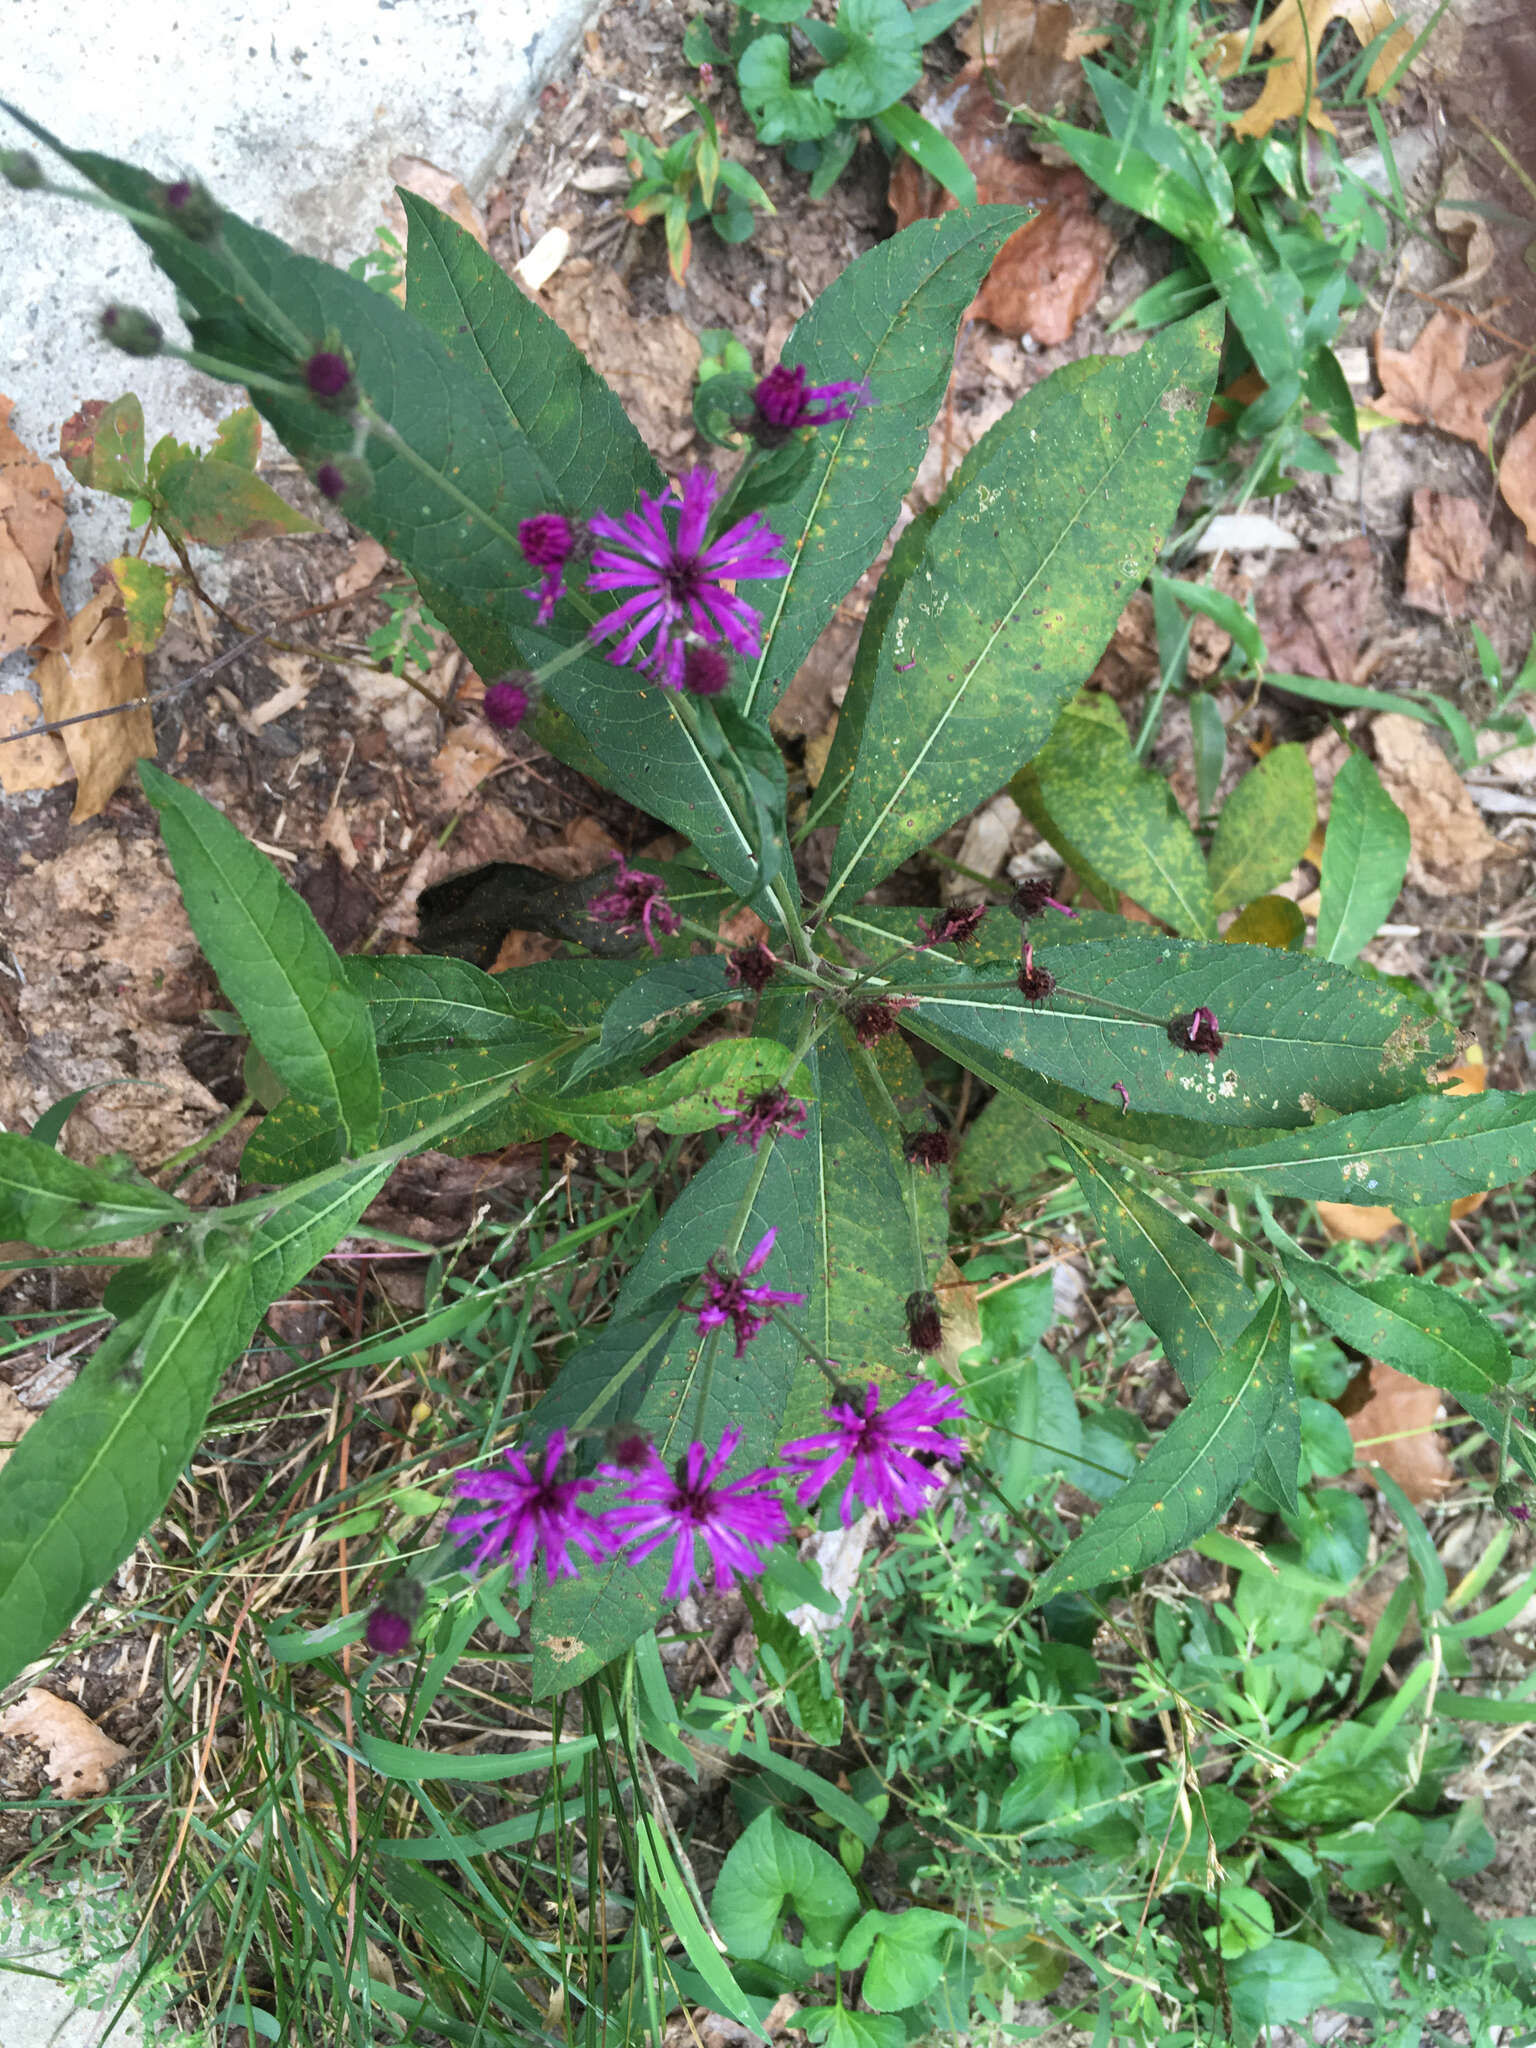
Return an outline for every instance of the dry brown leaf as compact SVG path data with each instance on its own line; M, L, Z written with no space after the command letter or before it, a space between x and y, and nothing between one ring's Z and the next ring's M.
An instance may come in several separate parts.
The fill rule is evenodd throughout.
M373 582L387 565L390 559L386 549L370 536L357 541L350 552L350 559L333 581L332 594L336 600L346 600L357 596Z
M1491 859L1507 857L1485 824L1460 776L1421 723L1396 712L1375 718L1370 730L1384 787L1409 820L1412 833L1408 880L1434 897L1449 897L1476 894Z
M1492 534L1476 499L1424 489L1413 492L1413 523L1409 537L1405 570L1404 600L1409 606L1452 619L1463 616L1472 587L1481 582Z
M1013 337L1028 334L1043 348L1064 343L1099 296L1116 238L1094 213L1094 190L1075 166L1047 166L1023 144L1021 131L1008 124L983 76L981 63L973 61L929 96L921 111L956 147L974 173L981 203L1035 203L1041 208L1035 219L1003 245L970 312ZM900 154L892 174L888 199L900 228L920 218L938 218L959 203L904 154Z
M46 652L36 667L35 680L46 720L53 722L127 702L144 694L144 659L127 651L127 628L120 595L110 584L69 621L67 638L57 651ZM147 704L65 728L62 738L78 779L72 819L76 824L99 814L139 758L155 754L153 722Z
M462 806L486 777L505 765L508 757L489 727L474 722L454 727L433 759L432 768L439 780L439 792L445 806L456 809Z
M62 740L57 734L47 733L19 739L7 736L26 733L39 721L38 703L23 692L0 693L0 788L8 794L55 788L73 774Z
M1513 435L1506 449L1498 471L1499 488L1508 505L1521 521L1531 542L1536 545L1536 413Z
M1400 1226L1400 1220L1390 1207L1373 1205L1356 1205L1319 1200L1314 1204L1320 1224L1331 1242L1351 1241L1369 1243L1378 1242Z
M761 917L748 907L743 906L736 911L722 915L718 927L718 939L722 949L733 950L759 943L769 945L771 937L769 928Z
M63 1798L75 1798L103 1794L111 1789L111 1770L131 1753L106 1735L77 1705L39 1688L31 1688L0 1717L0 1734L28 1738L47 1752L47 1776L59 1786Z
M1272 669L1278 673L1314 676L1349 683L1356 681L1362 647L1379 628L1381 613L1378 572L1370 541L1358 535L1324 555L1301 551L1273 564L1258 589L1254 606Z
M1374 338L1377 373L1384 395L1373 402L1376 410L1407 424L1431 425L1486 449L1489 433L1488 414L1503 392L1514 357L1506 354L1483 366L1467 367L1465 359L1470 328L1465 320L1436 311L1407 352L1387 347L1380 329Z
M940 1372L956 1370L959 1357L981 1341L977 1285L963 1281L958 1267L951 1258L946 1257L934 1279L934 1291L939 1301L943 1330L943 1343L935 1361Z
M1376 1360L1351 1383L1340 1403L1357 1452L1357 1464L1369 1479L1372 1465L1383 1467L1416 1505L1434 1501L1446 1491L1455 1476L1436 1428L1443 1404L1440 1392Z
M14 401L0 396L0 657L24 648L56 644L65 614L55 583L69 552L63 490L52 468L24 444L9 426Z
M967 57L983 62L1009 106L1027 106L1040 113L1054 112L1081 96L1086 84L1079 60L1106 46L1109 36L1075 26L1073 8L1064 0L983 0L974 18L954 40Z
M1385 0L1279 0L1254 37L1251 59L1271 58L1259 99L1233 123L1233 133L1238 136L1264 136L1280 121L1305 112L1312 127L1336 133L1334 122L1314 98L1317 58L1324 32L1335 19L1346 22L1363 48L1396 20ZM1379 93L1413 42L1412 31L1402 26L1389 39L1371 65L1365 88L1370 93ZM1244 60L1247 31L1235 31L1224 38L1218 73L1229 77Z
M1497 246L1486 219L1457 202L1481 202L1485 196L1472 180L1464 159L1459 154L1452 161L1445 174L1435 212L1435 224L1442 234L1453 237L1466 233L1468 239L1464 269L1460 276L1439 287L1440 296L1467 292L1484 277L1495 261Z
M0 1468L4 1467L17 1443L37 1419L37 1415L19 1400L10 1386L0 1384Z

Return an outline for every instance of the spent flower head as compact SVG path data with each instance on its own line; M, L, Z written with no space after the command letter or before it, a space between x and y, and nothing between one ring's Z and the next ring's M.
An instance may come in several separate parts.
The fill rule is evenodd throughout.
M310 355L304 365L304 381L311 394L325 404L339 404L351 396L352 372L346 357L333 349L321 349Z
M903 1141L903 1155L908 1162L926 1171L931 1171L950 1164L953 1149L950 1135L942 1129L935 1128L908 1134Z
M713 471L699 466L683 480L681 498L641 495L639 510L615 518L599 511L588 521L590 534L607 544L594 550L588 589L628 593L616 608L590 627L592 638L619 636L607 659L617 664L640 662L667 688L683 688L689 639L711 646L725 644L744 657L756 656L762 643L759 615L724 583L778 577L788 573L781 540L767 528L760 512L749 515L707 544L704 536L720 482Z
M720 1136L732 1135L737 1143L749 1143L754 1154L765 1137L803 1138L808 1111L806 1103L791 1097L781 1085L776 1084L755 1094L743 1090L738 1093L737 1107L718 1129Z
M773 977L779 963L769 948L759 940L750 945L731 951L727 958L726 974L729 984L745 988L755 995L760 995Z
M789 1443L781 1453L786 1467L803 1474L795 1494L802 1506L810 1503L846 1464L851 1468L838 1510L845 1527L851 1525L857 1504L878 1509L890 1522L919 1512L950 1475L940 1468L946 1462L959 1462L963 1450L955 1437L940 1430L939 1423L966 1419L966 1407L952 1390L921 1381L883 1408L879 1386L869 1383L860 1408L850 1400L832 1402L823 1412L832 1430Z
M1193 1012L1173 1018L1168 1025L1168 1035L1175 1046L1200 1056L1213 1057L1221 1052L1224 1042L1214 1011L1204 1006L1198 1006Z
M669 1543L672 1548L665 1598L675 1600L703 1581L696 1548L702 1540L716 1593L727 1593L740 1578L760 1575L764 1567L763 1552L788 1536L788 1523L781 1503L770 1488L779 1475L775 1468L757 1468L730 1482L722 1477L741 1440L740 1430L728 1429L713 1456L704 1444L694 1441L675 1468L669 1468L652 1452L639 1468L603 1467L603 1474L622 1489L610 1515L631 1563L637 1563Z
M801 1304L807 1297L802 1293L776 1290L761 1284L749 1284L766 1263L776 1239L776 1228L770 1227L737 1272L722 1268L717 1257L710 1258L703 1275L704 1301L694 1312L701 1333L730 1324L735 1342L735 1358L741 1358L747 1345L769 1322L773 1306Z
M1019 884L1009 901L1008 908L1022 921L1027 921L1048 907L1069 918L1076 918L1080 914L1049 893L1049 886L1043 879L1033 878Z
M473 1511L449 1518L447 1533L475 1546L471 1567L477 1571L489 1564L510 1563L515 1582L524 1583L542 1561L546 1580L577 1576L578 1566L571 1553L579 1552L589 1559L612 1555L618 1546L605 1516L591 1514L583 1504L584 1497L598 1489L593 1477L563 1478L560 1470L567 1442L565 1430L552 1431L536 1469L519 1446L505 1451L501 1467L464 1473L454 1480L453 1491L462 1499L483 1504Z
M678 913L668 904L665 881L647 871L630 868L616 850L612 856L619 868L609 888L588 900L587 914L598 922L614 925L622 937L641 932L654 954L660 953L657 931L669 938L682 928Z
M1057 984L1054 975L1034 962L1032 943L1026 941L1023 947L1021 968L1018 977L1018 986L1026 1001L1032 1004L1046 1000L1055 990Z
M900 1011L917 1006L917 998L904 996L870 1000L854 1006L850 1013L850 1020L858 1043L867 1049L873 1047L898 1028Z
M988 906L984 903L967 908L952 908L944 910L930 925L926 920L919 919L919 929L922 934L920 949L948 942L962 947L975 939Z
M936 1294L930 1290L919 1290L909 1295L904 1305L910 1347L923 1355L933 1355L943 1347L943 1327L939 1303Z

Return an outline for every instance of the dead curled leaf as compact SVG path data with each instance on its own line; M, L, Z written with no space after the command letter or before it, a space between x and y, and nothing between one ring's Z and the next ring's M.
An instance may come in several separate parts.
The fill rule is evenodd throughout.
M432 761L432 769L438 778L438 793L445 807L457 809L467 802L480 783L507 763L507 755L488 726L476 723L454 726Z
M1472 588L1482 581L1491 532L1476 499L1425 489L1413 492L1413 523L1409 537L1405 571L1404 602L1411 607L1452 619L1464 615Z
M982 61L1009 106L1027 106L1040 113L1054 111L1082 96L1086 85L1080 59L1108 45L1108 34L1077 27L1069 0L983 0L974 17L954 39L966 57Z
M38 663L35 679L46 721L54 722L129 702L144 695L144 659L128 651L122 601L115 587L110 584L69 621L67 638L57 651L47 652ZM155 754L153 722L147 705L66 727L61 737L78 779L71 822L80 823L99 814L138 758Z
M1356 1376L1338 1402L1357 1450L1357 1465L1375 1484L1372 1466L1382 1467L1417 1505L1440 1499L1455 1477L1436 1427L1443 1406L1440 1391L1375 1360Z
M984 77L982 63L974 61L928 96L921 111L958 149L975 175L980 203L1036 203L1041 212L1002 247L970 311L1012 337L1029 334L1042 348L1063 344L1101 292L1116 238L1094 213L1094 190L1076 167L1047 166L1024 145L1021 130L1008 124ZM921 218L938 218L958 203L903 153L892 172L889 200L900 229Z
M1273 670L1281 674L1307 675L1355 683L1362 651L1381 621L1378 571L1370 541L1357 535L1324 555L1300 551L1273 565L1259 586L1254 608Z
M1375 409L1406 424L1434 426L1486 449L1490 411L1503 392L1515 357L1507 354L1476 368L1465 364L1470 327L1465 320L1436 311L1407 352L1387 347L1379 329L1374 338L1377 374L1384 394L1375 404Z
M9 425L14 401L0 396L0 657L24 648L55 645L66 613L57 591L57 578L67 561L69 544L62 488L52 468L22 442Z
M1396 19L1384 0L1281 0L1257 28L1250 51L1246 29L1223 37L1218 72L1229 78L1243 62L1270 58L1260 96L1232 125L1236 136L1264 136L1280 121L1305 112L1312 127L1336 133L1334 122L1314 97L1318 52L1325 31L1334 20L1345 21L1364 48ZM1365 86L1369 94L1381 92L1414 40L1411 30L1402 26L1389 38L1371 65Z
M47 1774L66 1798L92 1797L111 1790L111 1771L131 1753L106 1735L77 1705L39 1688L31 1688L0 1717L0 1735L28 1738L47 1752Z
M11 1387L0 1383L0 1469L4 1466L20 1439L37 1419L37 1415L18 1399Z
M1507 503L1523 524L1529 540L1536 545L1536 414L1511 437L1498 471L1499 488Z
M1371 735L1384 788L1408 819L1412 833L1408 877L1410 883L1436 898L1473 895L1479 888L1490 860L1508 857L1485 824L1465 784L1424 725L1399 713L1388 713L1374 719Z

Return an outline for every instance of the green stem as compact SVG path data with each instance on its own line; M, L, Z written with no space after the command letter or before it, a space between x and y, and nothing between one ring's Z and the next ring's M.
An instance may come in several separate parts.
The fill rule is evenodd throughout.
M835 1362L818 1348L780 1308L775 1307L772 1311L772 1319L786 1329L807 1356L816 1363L834 1390L840 1393L845 1391L845 1381Z
M166 1186L173 1191L197 1157L216 1144L241 1121L251 1108L255 1096L248 1092L228 1114L206 1133L166 1159L155 1172L163 1174L182 1168Z

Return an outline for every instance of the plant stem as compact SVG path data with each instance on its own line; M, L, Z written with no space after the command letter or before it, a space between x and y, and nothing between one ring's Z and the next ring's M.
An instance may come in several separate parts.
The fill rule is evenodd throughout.
M165 1160L154 1171L158 1174L165 1174L179 1168L174 1179L166 1183L168 1189L174 1190L198 1156L215 1145L230 1131L235 1128L250 1109L255 1098L248 1091L228 1114L207 1132Z

